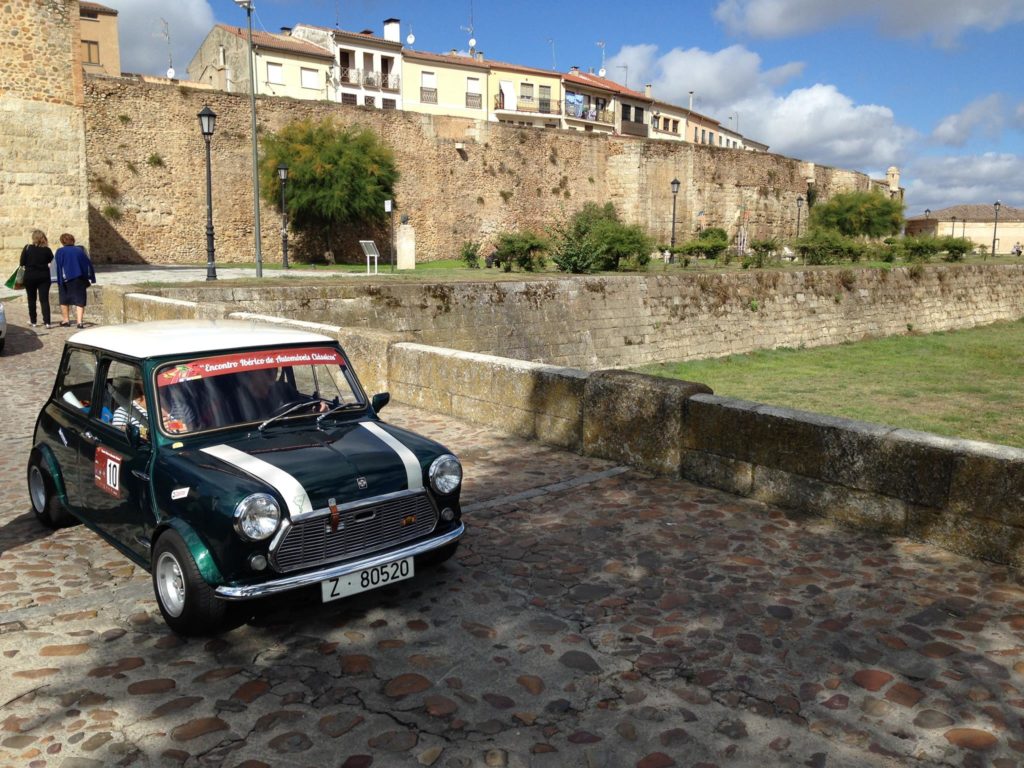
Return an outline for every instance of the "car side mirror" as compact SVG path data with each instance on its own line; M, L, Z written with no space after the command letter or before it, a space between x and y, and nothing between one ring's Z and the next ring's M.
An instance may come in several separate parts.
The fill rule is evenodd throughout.
M375 412L378 412L384 408L390 401L390 392L384 392L373 395L371 402L373 408Z

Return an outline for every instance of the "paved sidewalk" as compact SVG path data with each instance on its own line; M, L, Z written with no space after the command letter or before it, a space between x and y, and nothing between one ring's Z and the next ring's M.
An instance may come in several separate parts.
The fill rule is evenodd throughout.
M161 623L147 576L81 526L50 533L38 526L28 508L24 468L35 414L49 390L66 329L27 329L24 300L6 304L14 327L0 366L4 395L0 413L0 766L214 766L254 768L261 766L641 766L1018 766L1024 757L1024 592L1005 568L963 559L933 547L852 532L722 493L514 439L488 429L395 404L385 409L384 418L440 438L465 460L468 535L456 559L410 581L327 606L289 601L263 607L251 624L213 640L180 640Z

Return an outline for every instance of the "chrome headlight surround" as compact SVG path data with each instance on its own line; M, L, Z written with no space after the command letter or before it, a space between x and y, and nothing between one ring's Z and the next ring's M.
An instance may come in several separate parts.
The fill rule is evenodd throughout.
M462 481L462 467L458 459L453 454L444 454L433 461L429 469L428 475L431 486L435 492L444 496L452 493L458 488Z
M233 524L236 532L244 541L261 541L271 537L278 529L281 519L281 511L278 502L272 495L265 493L255 493L244 498L235 507Z

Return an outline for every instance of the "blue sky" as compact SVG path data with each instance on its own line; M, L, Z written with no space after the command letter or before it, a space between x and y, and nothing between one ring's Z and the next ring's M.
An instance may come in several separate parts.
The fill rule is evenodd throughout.
M656 96L685 106L692 89L695 109L713 117L770 146L774 152L827 165L863 171L881 179L890 164L900 167L909 216L957 204L1001 202L1024 208L1024 0L690 0L557 2L530 0L311 0L307 2L255 0L254 28L273 32L301 22L381 33L383 18L401 18L403 43L411 30L417 49L438 52L467 48L471 15L477 46L489 58L566 71L571 66L600 69L602 40L608 76L637 89L651 82ZM245 26L245 12L231 0L183 0L160 4L147 0L105 0L120 12L123 70L163 75L170 54L180 77L213 22ZM161 17L167 21L171 39L170 52L160 33Z

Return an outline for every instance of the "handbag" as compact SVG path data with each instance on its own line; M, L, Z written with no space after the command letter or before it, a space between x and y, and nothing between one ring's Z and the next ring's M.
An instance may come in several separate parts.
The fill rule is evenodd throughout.
M6 287L13 290L22 290L24 287L24 276L25 270L24 266L18 266L5 283Z

